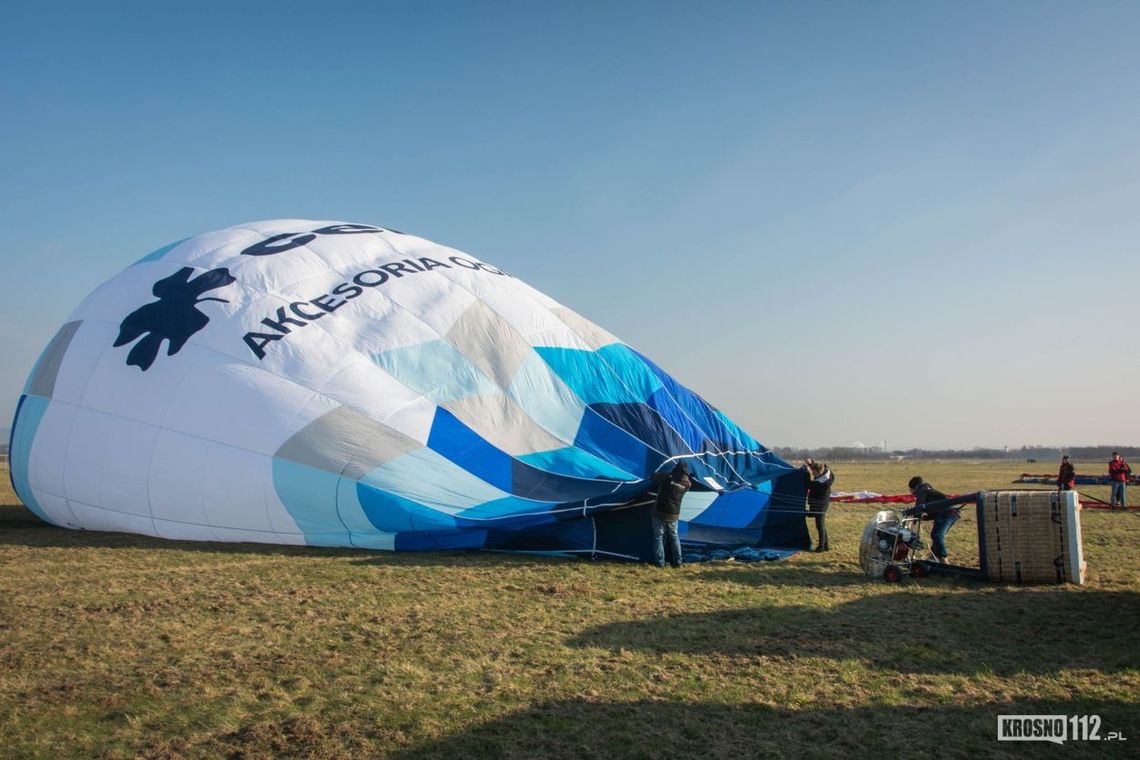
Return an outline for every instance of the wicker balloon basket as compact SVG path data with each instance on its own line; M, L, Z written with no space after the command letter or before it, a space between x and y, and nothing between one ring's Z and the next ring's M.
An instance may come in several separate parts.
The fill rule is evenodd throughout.
M1080 518L1080 507L1076 492L1034 491L987 491L982 493L978 510L978 522L981 569L989 580L998 582L1052 584L1069 583L1080 584L1084 583L1086 567L1083 557Z

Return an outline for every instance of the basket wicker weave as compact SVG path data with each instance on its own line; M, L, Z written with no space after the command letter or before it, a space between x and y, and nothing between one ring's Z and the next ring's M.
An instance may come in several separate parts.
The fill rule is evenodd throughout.
M1083 583L1085 576L1080 524L1080 506L1075 492L1035 491L986 491L983 496L979 512L979 532L982 569L990 580L1013 583Z

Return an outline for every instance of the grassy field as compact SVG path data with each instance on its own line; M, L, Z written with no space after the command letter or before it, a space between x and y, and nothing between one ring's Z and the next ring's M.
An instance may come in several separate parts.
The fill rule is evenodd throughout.
M857 537L875 507L834 506L828 519L835 551L752 565L716 561L669 571L631 564L479 553L387 554L360 551L169 542L128 535L61 530L42 524L18 503L1 469L0 505L0 757L624 758L900 756L934 754L941 758L1048 756L1129 757L1140 740L1140 515L1087 510L1082 515L1089 583L1082 587L1002 587L938 577L895 585L868 581L856 567ZM1054 466L1017 463L904 462L836 465L837 489L900 493L914 473L950 493L1006 486L1022 470ZM994 739L997 714L1099 714L1104 734L1121 731L1129 742L1000 744ZM949 534L954 558L976 557L975 521L968 514ZM1078 464L1078 472L1100 472L1104 463Z

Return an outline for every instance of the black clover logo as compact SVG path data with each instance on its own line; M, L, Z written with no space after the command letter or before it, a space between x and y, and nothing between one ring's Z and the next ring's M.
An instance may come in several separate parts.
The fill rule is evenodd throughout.
M135 310L122 321L117 339L113 345L117 347L128 344L145 335L129 352L126 363L146 371L157 358L163 340L169 341L167 355L171 356L177 353L190 337L208 324L210 318L196 308L196 304L205 301L229 302L220 298L198 298L202 293L232 284L236 280L226 268L210 270L191 280L192 267L184 267L177 272L155 283L151 292L160 299Z

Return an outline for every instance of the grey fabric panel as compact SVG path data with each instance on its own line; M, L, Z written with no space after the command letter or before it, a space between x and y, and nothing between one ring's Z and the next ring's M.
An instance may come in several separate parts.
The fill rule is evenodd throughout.
M448 403L444 406L461 421L494 446L511 455L519 455L566 447L566 443L556 438L538 425L511 399L504 395L484 396L469 396Z
M347 406L341 406L318 418L294 435L277 450L275 456L304 465L339 474L351 479L357 479L381 464L411 451L423 448L423 444Z
M616 337L573 311L564 307L558 307L550 311L565 324L587 344L591 349L596 350L604 346L620 342Z
M51 398L54 391L54 387L64 356L82 321L76 321L64 324L55 335L49 343L35 368L34 376L29 380L28 394Z
M482 302L477 301L466 309L446 335L447 340L478 367L502 389L508 388L515 373L525 357L533 349L513 327Z

